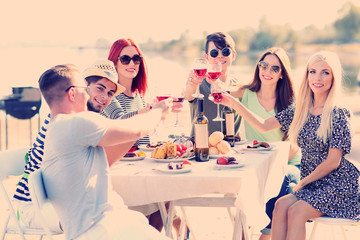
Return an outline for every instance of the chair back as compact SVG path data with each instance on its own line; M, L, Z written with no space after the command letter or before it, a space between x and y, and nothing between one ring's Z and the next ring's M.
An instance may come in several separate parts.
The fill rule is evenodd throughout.
M44 208L45 204L50 204L46 191L44 183L43 174L41 169L39 169L31 173L28 179L28 185L30 194L33 204L35 211L39 216L41 221L41 224L49 239L52 239L51 235L52 235L46 222L42 214L41 210Z
M48 202L48 198L45 187L43 177L42 171L43 170L39 169L30 174L28 181L30 195L31 195L33 203L35 207L41 209L41 208L44 204Z
M0 179L4 179L8 176L13 175L15 176L22 175L24 171L24 167L26 162L25 160L25 156L29 148L19 148L15 149L2 151L0 151Z

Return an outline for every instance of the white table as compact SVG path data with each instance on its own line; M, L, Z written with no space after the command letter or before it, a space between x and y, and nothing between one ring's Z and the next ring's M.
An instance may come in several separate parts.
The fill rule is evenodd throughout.
M121 161L112 167L110 174L113 188L123 199L126 205L131 206L137 206L152 203L159 203L163 206L163 202L170 201L170 207L175 200L188 199L214 193L227 194L234 194L236 197L235 205L241 214L242 228L246 229L249 226L266 226L269 220L265 212L265 205L267 201L278 194L283 180L287 163L287 158L289 151L289 143L285 142L274 142L270 144L275 147L270 151L245 151L241 150L244 146L235 146L238 152L233 155L245 165L241 168L225 170L216 170L214 166L216 159L212 159L208 162L198 162L192 161L192 172L181 174L173 174L165 173L155 170L159 165L165 165L168 163L160 163L148 158L140 161ZM167 235L170 236L171 222L169 220L173 212L169 211L168 216L164 210L162 214L164 221Z

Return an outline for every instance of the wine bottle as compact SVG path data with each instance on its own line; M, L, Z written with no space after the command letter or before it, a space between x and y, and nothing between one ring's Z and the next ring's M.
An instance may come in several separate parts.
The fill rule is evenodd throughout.
M234 111L230 108L226 106L225 106L223 110L223 117L225 120L223 123L223 128L224 140L228 142L232 146L230 147L234 147L235 143L234 124Z
M198 98L198 114L196 117L194 125L195 129L195 160L198 161L202 162L209 161L209 144L208 140L209 136L208 131L208 120L206 116L204 115L203 106L203 98Z

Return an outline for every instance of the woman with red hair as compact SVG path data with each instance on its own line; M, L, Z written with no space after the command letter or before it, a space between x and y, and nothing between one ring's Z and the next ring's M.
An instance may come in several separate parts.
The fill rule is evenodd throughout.
M129 118L135 115L145 113L151 109L150 104L145 103L144 96L148 88L147 77L147 65L140 47L131 39L119 39L112 44L109 54L108 59L114 63L118 76L118 83L125 87L125 91L114 97L108 107L103 110L101 114L113 119L121 118L122 119ZM163 228L163 224L158 206L157 204L142 205L144 206L131 207L132 210L136 210L141 212L148 217L150 225L151 225L159 231ZM149 135L137 141L135 145L144 144L150 144L150 140ZM179 112L182 107L182 103L175 103L172 108L172 112ZM173 226L179 231L179 217Z
M108 59L114 63L118 74L118 82L126 88L124 92L114 97L114 98L108 107L103 110L102 114L112 119L116 119L120 118L122 119L131 117L138 114L144 113L150 110L150 104L146 104L144 97L148 87L147 78L147 65L140 48L132 39L120 39L115 41L111 47L109 54ZM150 142L149 135L137 141L136 145L143 144L149 144Z

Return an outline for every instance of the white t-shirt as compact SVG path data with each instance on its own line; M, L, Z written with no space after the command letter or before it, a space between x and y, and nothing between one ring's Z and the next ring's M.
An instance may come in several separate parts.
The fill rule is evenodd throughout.
M110 186L108 175L109 168L104 148L96 146L107 130L106 123L108 120L104 118L104 121L98 120L103 118L96 113L90 112L83 112L74 114L59 114L51 121L45 142L45 150L42 167L44 174L44 178L45 184L49 198L58 214L67 239L73 239L89 229L93 225L103 218L105 211L112 209L108 202L108 191Z

